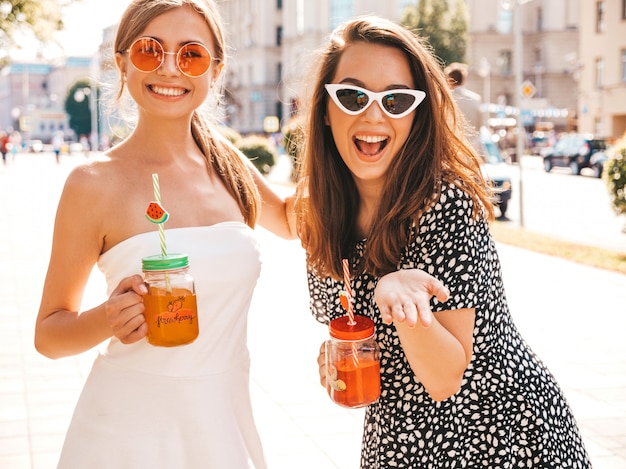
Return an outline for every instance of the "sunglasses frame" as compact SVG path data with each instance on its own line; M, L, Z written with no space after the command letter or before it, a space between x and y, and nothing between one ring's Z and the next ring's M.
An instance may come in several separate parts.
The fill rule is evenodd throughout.
M198 42L192 42L184 44L179 48L177 52L167 52L164 46L157 39L147 36L142 36L135 40L126 51L129 55L130 62L137 71L145 73L151 73L159 69L163 64L167 55L175 55L176 57L175 63L178 70L184 75L190 78L198 78L204 76L210 69L213 62L219 62L219 59L213 58L211 53L207 47L203 44ZM151 70L142 70L134 63L132 51L134 45L143 40L148 40L157 44L161 49L162 57L158 66ZM193 75L189 74L183 70L180 65L180 54L183 49L191 45L197 45L203 48L207 53L210 60L207 68L201 75Z
M397 89L387 90L380 92L374 92L358 86L346 84L326 84L325 88L333 102L345 113L351 115L356 115L360 114L370 107L373 102L377 102L381 110L388 116L392 118L397 119L404 117L412 112L419 106L426 96L426 92L419 90L401 88ZM406 110L398 114L394 114L387 110L383 103L383 98L392 94L402 94L412 95L416 99L410 107ZM368 101L360 110L352 111L344 106L337 95L338 91L344 89L353 90L364 94L368 97Z

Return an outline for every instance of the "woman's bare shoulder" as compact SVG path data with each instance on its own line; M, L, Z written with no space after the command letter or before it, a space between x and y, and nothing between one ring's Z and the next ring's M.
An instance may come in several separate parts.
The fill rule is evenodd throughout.
M88 192L105 190L113 184L116 179L116 175L123 171L122 164L119 157L105 153L99 156L95 159L84 164L79 165L72 169L66 181L66 188L73 188Z

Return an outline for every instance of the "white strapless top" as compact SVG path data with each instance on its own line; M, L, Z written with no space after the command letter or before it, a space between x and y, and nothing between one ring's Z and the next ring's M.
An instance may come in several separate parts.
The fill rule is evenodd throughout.
M165 229L167 252L188 254L191 274L195 281L198 311L199 336L193 343L177 347L154 347L144 340L126 346L114 338L108 341L94 363L76 408L61 457L60 468L175 468L265 468L265 463L250 404L249 383L249 359L247 345L247 315L261 266L260 253L255 232L242 222L224 222L212 226ZM124 240L99 257L98 266L105 276L109 295L123 277L141 273L141 261L143 257L160 253L158 230Z

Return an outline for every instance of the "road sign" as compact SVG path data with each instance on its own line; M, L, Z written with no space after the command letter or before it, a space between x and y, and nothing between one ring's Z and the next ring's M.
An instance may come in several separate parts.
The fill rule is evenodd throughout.
M280 129L280 124L279 120L277 116L266 116L263 121L263 127L265 132L268 133L274 133L279 131Z
M532 98L535 94L536 93L536 89L532 82L531 82L527 80L522 83L521 88L521 92L523 97L527 99L528 99Z

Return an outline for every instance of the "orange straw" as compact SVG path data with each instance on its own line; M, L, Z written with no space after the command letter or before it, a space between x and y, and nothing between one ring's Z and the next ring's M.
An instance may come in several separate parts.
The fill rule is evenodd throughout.
M348 306L347 311L349 318L348 325L352 326L356 324L354 317L353 302L352 298L353 298L351 286L349 266L349 262L348 259L343 259L342 261L345 289L347 294Z

